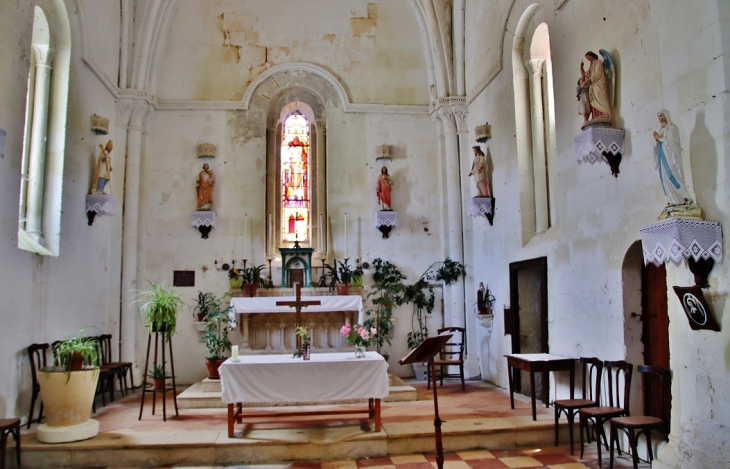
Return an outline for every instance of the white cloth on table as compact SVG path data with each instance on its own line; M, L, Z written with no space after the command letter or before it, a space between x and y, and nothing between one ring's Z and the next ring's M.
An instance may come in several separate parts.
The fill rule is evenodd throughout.
M235 297L231 299L232 310L230 316L231 321L235 324L235 314L270 313L292 313L296 312L296 308L288 306L277 306L276 303L283 301L296 301L296 297L291 296L285 297L256 297L252 298L244 297ZM358 295L334 295L330 296L303 296L300 301L320 301L321 305L312 305L302 308L302 313L328 312L339 311L358 311L358 317L357 323L362 324L364 320L363 305L362 297Z
M355 402L370 398L383 398L389 395L389 381L386 362L382 356L373 351L366 352L366 358L356 359L353 349L353 353L313 353L308 361L288 355L253 355L241 356L239 362L233 362L229 359L220 366L222 400L226 403L252 403L268 406L287 404L324 404L338 402Z

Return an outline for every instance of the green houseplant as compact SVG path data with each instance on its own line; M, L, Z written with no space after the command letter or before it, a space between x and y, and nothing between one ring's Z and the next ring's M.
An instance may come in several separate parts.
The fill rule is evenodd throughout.
M218 367L227 359L225 355L232 347L228 334L232 327L229 314L231 309L231 305L223 306L227 295L220 298L215 298L214 306L208 314L203 339L205 340L207 352L206 365L209 379L219 379Z
M378 332L375 338L376 350L385 356L381 351L386 342L390 345L389 337L393 330L393 310L395 306L403 305L405 286L402 282L407 278L393 263L377 258L373 261L373 274L374 286L367 297L371 302L373 306L366 311L366 316L373 316L365 321L364 326L368 329L375 328Z
M215 305L215 295L210 292L199 292L197 297L196 304L193 310L193 317L195 318L200 322L205 320L209 312L212 311Z
M184 303L179 294L172 288L165 288L165 282L159 283L148 280L151 288L147 290L141 290L136 293L138 297L136 301L139 306L139 312L147 327L152 332L164 332L166 340L170 340L176 329L177 313Z
M434 298L433 286L429 281L434 280L442 282L447 286L456 282L461 276L465 275L465 269L462 263L454 261L447 257L443 262L434 263L424 272L416 283L406 287L404 295L404 303L412 303L414 307L412 322L412 330L407 337L408 348L414 349L423 342L428 335L428 329L426 323L426 314L431 314L434 307Z
M45 443L57 443L84 440L98 435L99 425L98 421L90 419L93 402L100 373L98 366L98 342L92 338L86 337L82 328L77 335L69 337L55 344L53 350L58 366L45 369L37 377L42 390L41 396L45 413L46 423L39 426L37 432L38 440Z
M264 269L264 265L259 265L257 266L253 265L250 267L246 267L241 270L241 275L242 279L244 296L251 297L256 296L256 293L259 286L266 287L266 283L265 280L261 278L261 273Z
M153 389L163 389L165 386L165 380L172 377L171 373L166 372L165 367L166 361L161 364L155 363L150 371L149 371L147 376L153 381Z

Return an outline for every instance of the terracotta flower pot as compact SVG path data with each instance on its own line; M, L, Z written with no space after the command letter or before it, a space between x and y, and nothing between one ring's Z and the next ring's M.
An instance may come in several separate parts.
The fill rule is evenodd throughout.
M339 283L336 283L337 294L340 295L349 295L350 284Z
M245 297L255 297L257 292L258 286L258 284L243 284L243 293Z
M152 379L153 383L153 389L160 390L165 388L165 379L163 378L154 378Z
M216 360L212 360L206 359L207 375L208 379L220 379L220 375L218 370L221 365L226 359Z

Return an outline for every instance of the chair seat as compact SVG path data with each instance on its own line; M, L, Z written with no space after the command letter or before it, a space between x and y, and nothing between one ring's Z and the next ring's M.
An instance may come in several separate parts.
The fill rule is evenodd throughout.
M628 428L637 427L645 427L654 425L659 426L663 426L664 424L663 420L659 418L648 416L631 416L627 417L617 417L610 420L613 425L614 423L620 426Z
M554 406L558 407L573 408L591 407L596 405L595 401L588 399L565 399L559 400L554 401Z
M606 417L614 415L619 416L625 413L625 410L621 407L600 406L602 407L589 408L585 408L580 410L580 414L586 415L590 417L601 417L605 419Z

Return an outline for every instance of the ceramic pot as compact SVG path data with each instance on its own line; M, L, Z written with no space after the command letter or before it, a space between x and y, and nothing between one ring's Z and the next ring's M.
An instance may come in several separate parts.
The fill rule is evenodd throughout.
M93 401L99 376L99 368L81 371L65 372L41 372L37 374L38 381L43 390L41 396L47 425L53 427L64 427L82 424L89 420L91 413Z
M220 375L218 370L221 365L226 359L216 360L212 360L206 359L207 375L208 379L220 379Z
M349 295L349 293L350 285L341 283L337 282L339 283L336 283L337 294L340 295Z
M258 286L258 284L243 284L243 295L246 297L255 297L257 292Z
M229 282L231 290L233 290L240 289L243 284L243 278L239 277L235 278L229 278Z
M165 379L163 378L154 378L152 379L153 383L153 389L159 390L164 389L165 385Z

